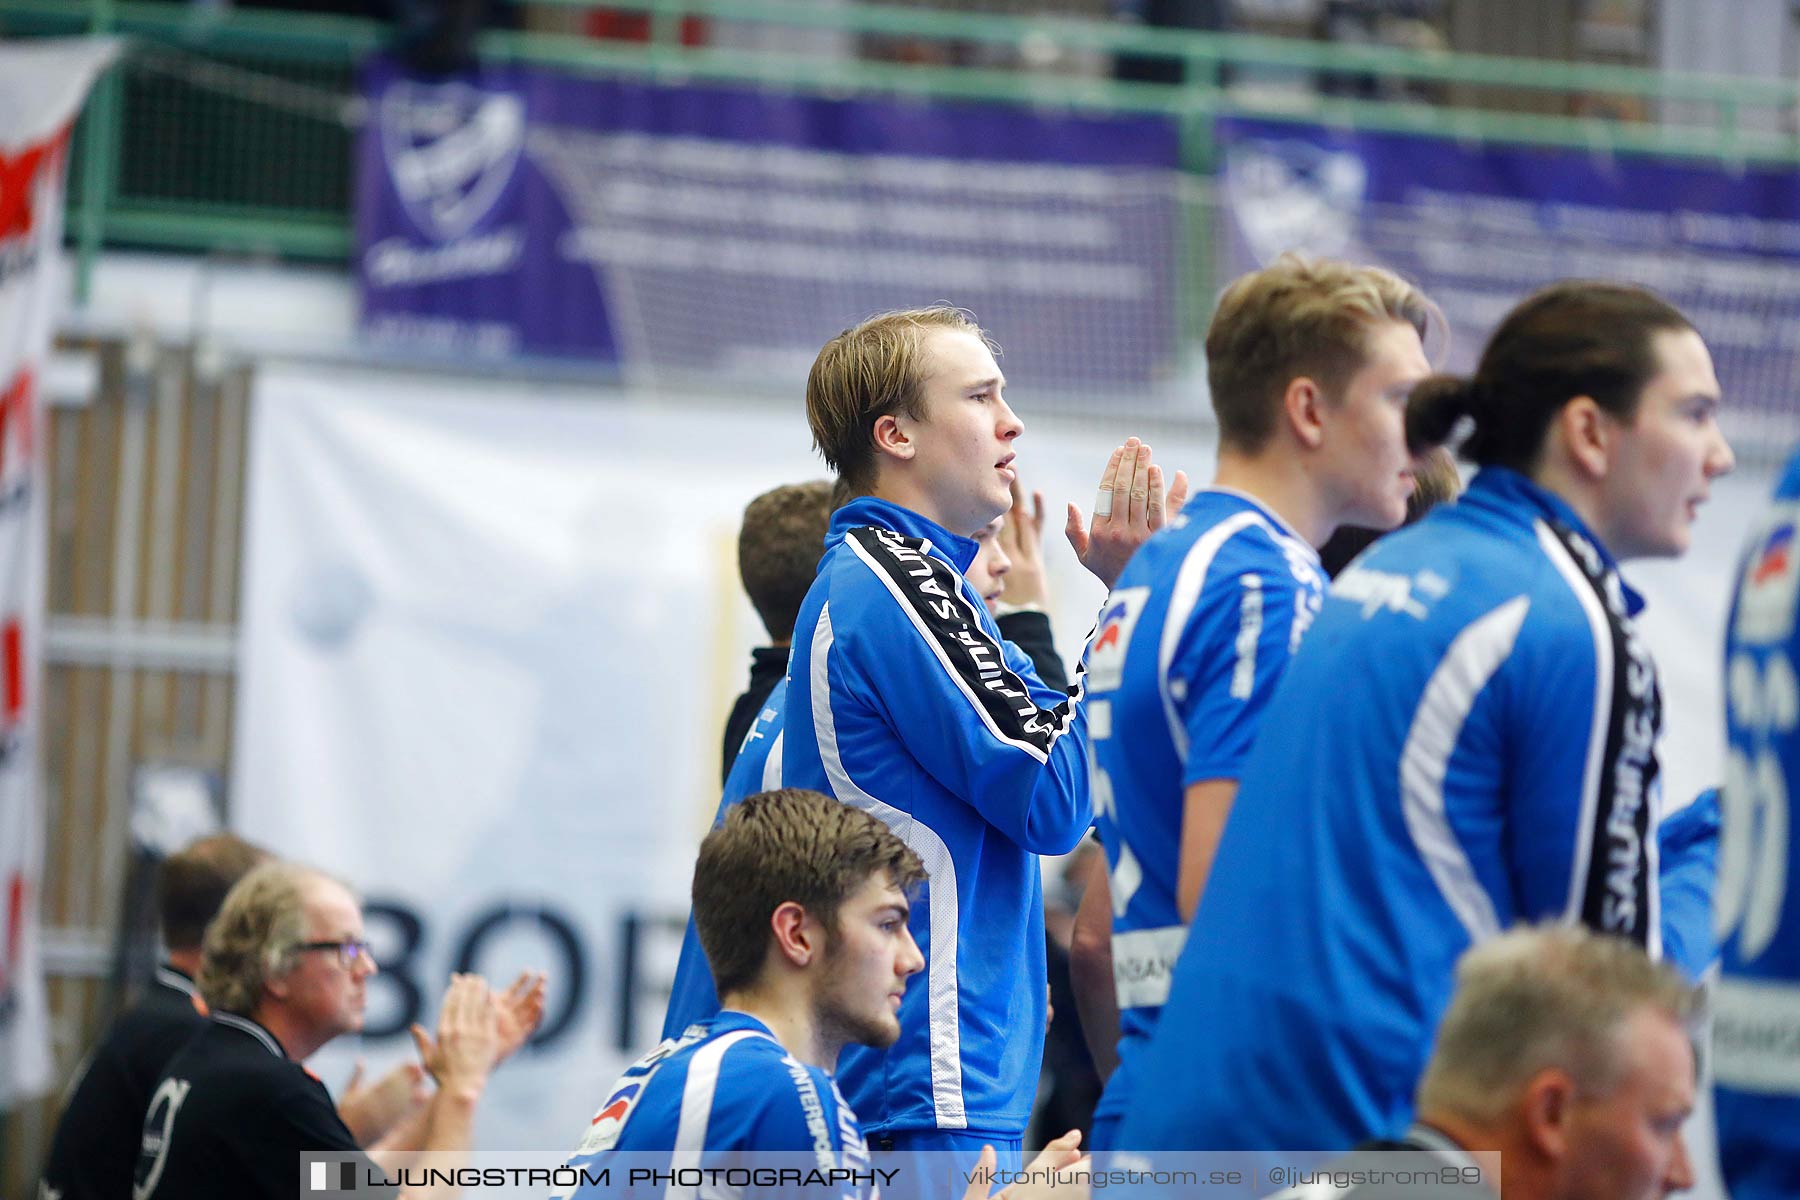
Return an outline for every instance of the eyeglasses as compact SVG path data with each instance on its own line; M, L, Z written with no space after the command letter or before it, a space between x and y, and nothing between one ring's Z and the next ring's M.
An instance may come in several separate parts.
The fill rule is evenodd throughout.
M344 939L340 940L323 940L298 944L293 948L297 951L335 950L340 964L347 969L352 968L360 961L366 961L372 965L374 961L370 942L360 939Z

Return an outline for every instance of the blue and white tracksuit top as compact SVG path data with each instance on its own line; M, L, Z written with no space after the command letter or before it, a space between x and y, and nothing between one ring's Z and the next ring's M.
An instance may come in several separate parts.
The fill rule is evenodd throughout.
M1717 897L1718 926L1724 933L1722 972L1714 1000L1715 1116L1723 1177L1734 1200L1789 1200L1800 1193L1800 830L1791 799L1800 793L1800 620L1800 455L1788 463L1767 516L1753 529L1739 576L1727 632L1726 691L1728 750Z
M834 512L819 573L799 612L788 679L782 753L782 785L813 788L876 814L920 856L929 877L912 909L911 928L927 966L908 986L900 1011L901 1039L887 1052L852 1045L843 1054L837 1080L870 1134L902 1129L964 1129L1015 1137L1023 1132L1037 1088L1046 1023L1045 950L1039 857L1072 851L1091 824L1087 762L1087 726L1078 682L1074 698L1043 684L1024 653L1002 639L990 614L963 577L978 545L900 506L865 496Z
M1337 1150L1407 1126L1414 1093L1463 950L1524 920L1580 922L1659 950L1657 743L1661 705L1654 666L1630 619L1642 603L1625 587L1605 549L1563 500L1509 469L1481 470L1462 499L1379 541L1340 576L1278 685L1241 778L1236 801L1116 1143L1120 1149Z
M868 1173L870 1162L863 1133L828 1072L795 1059L760 1021L746 1013L728 1010L688 1028L679 1038L665 1041L621 1074L567 1163L595 1173L611 1168L607 1186L592 1186L584 1181L555 1195L578 1198L621 1195L695 1195L691 1188L651 1186L628 1189L629 1168L757 1166L811 1170ZM849 1200L867 1200L874 1190L868 1186L830 1188L798 1186L756 1189L755 1195L827 1196ZM700 1196L745 1194L701 1188Z

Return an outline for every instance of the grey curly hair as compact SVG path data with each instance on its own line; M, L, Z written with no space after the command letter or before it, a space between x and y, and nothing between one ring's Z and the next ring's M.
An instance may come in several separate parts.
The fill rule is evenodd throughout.
M234 885L205 935L197 984L210 1010L249 1016L262 998L265 983L290 968L295 948L305 940L305 892L308 882L330 878L314 869L286 862L267 862L255 868Z

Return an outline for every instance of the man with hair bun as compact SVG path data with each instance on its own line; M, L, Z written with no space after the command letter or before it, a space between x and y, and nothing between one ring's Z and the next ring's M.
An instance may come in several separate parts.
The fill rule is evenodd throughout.
M1367 1182L1340 1187L1323 1181L1291 1189L1273 1200L1491 1200L1497 1193L1501 1200L1658 1200L1695 1184L1681 1131L1695 1104L1696 1066L1689 1031L1697 1006L1697 994L1673 969L1653 961L1633 944L1573 926L1516 929L1467 951L1456 967L1456 987L1417 1093L1417 1117L1398 1138L1368 1142L1349 1157L1319 1169L1319 1177L1391 1179L1400 1171L1427 1184Z
M205 937L197 983L211 1013L207 1024L170 1060L149 1099L132 1192L134 1200L166 1200L225 1193L248 1200L294 1196L303 1152L355 1154L358 1184L374 1169L319 1081L301 1062L338 1036L362 1028L367 980L377 972L357 899L342 883L308 867L267 861L234 884ZM375 1150L459 1152L469 1147L476 1105L493 1068L525 1042L543 1016L544 979L525 974L505 993L493 993L478 975L454 975L445 996L435 1037L416 1024L412 1031L421 1062L439 1087L428 1103Z
M1558 920L1628 939L1658 957L1662 940L1657 844L1662 805L1656 751L1662 713L1654 666L1632 620L1642 603L1619 576L1619 558L1680 555L1712 481L1734 465L1715 418L1721 394L1706 345L1681 312L1640 287L1566 281L1529 296L1498 325L1472 379L1437 377L1416 388L1408 410L1416 445L1435 443L1467 417L1474 429L1460 451L1480 468L1461 499L1380 540L1339 576L1270 703L1181 959L1149 1056L1158 1076L1126 1119L1120 1144L1143 1150L1339 1150L1404 1125L1458 956L1519 921Z

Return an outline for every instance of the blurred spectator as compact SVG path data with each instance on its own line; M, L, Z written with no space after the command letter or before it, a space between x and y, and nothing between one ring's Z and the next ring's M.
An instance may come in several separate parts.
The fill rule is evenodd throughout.
M1448 42L1433 20L1441 8L1441 0L1326 0L1317 27L1317 37L1323 41L1420 52L1447 51ZM1427 81L1416 81L1363 73L1328 73L1320 79L1320 90L1328 94L1373 99L1437 102L1443 99L1443 85Z
M212 1195L225 1178L242 1200L293 1196L298 1156L309 1151L354 1154L359 1180L375 1168L332 1103L323 1084L300 1064L337 1036L362 1029L367 979L376 972L358 901L340 882L301 866L271 861L254 869L234 886L206 934L197 982L210 1010L209 1022L170 1060L144 1112L142 1146L132 1192L136 1200ZM416 1024L411 1030L423 1065L439 1086L429 1102L387 1138L380 1149L398 1151L463 1151L470 1143L476 1106L492 1069L526 1041L543 1017L544 978L524 975L505 993L491 993L479 975L457 975L445 995L435 1037Z
M833 505L831 482L818 480L776 487L756 497L746 506L738 540L738 562L741 581L769 636L770 645L753 650L748 687L735 702L725 726L721 778L725 783L742 742L777 683L785 674L795 615L814 579Z
M412 70L423 75L444 75L472 70L477 64L475 39L483 28L513 27L516 22L516 6L491 0L235 0L240 7L371 17L391 22L394 27L393 52Z
M1118 17L1148 27L1214 32L1223 32L1231 27L1230 5L1224 0L1119 0ZM1185 82L1185 64L1178 58L1165 55L1140 55L1120 54L1115 61L1114 77L1121 81L1178 84Z
M156 905L166 954L142 1000L115 1019L80 1069L56 1127L40 1191L67 1200L117 1200L128 1195L139 1150L143 1114L158 1078L177 1050L206 1024L205 1009L195 984L204 932L232 886L269 854L234 835L220 833L191 843L162 862L156 882Z
M1063 861L1056 885L1045 890L1045 924L1047 939L1047 966L1052 1014L1046 1036L1043 1073L1039 1099L1027 1136L1027 1146L1038 1147L1068 1130L1079 1129L1086 1145L1103 1082L1089 1051L1071 977L1070 943L1074 930L1074 918L1087 887L1097 878L1105 878L1104 850L1091 836Z
M1419 455L1414 464L1414 490L1408 501L1404 524L1409 526L1439 504L1453 501L1462 491L1461 478L1453 460L1445 449L1434 448ZM1360 526L1341 525L1319 551L1321 563L1328 577L1334 578L1359 554L1382 535L1380 531Z

